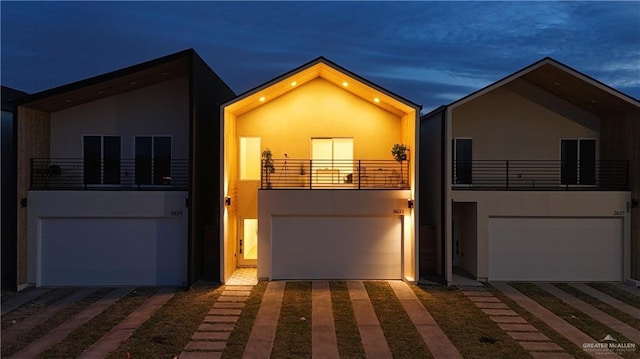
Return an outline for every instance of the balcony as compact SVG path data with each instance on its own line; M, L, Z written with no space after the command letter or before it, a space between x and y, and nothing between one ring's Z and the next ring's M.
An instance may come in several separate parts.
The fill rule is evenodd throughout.
M30 189L35 190L169 190L187 190L189 181L189 160L165 159L131 159L92 161L85 159L53 158L32 158L30 164Z
M568 191L572 190L583 191L625 191L629 190L628 176L629 172L629 165L628 161L571 161L535 160L476 160L472 161L454 161L452 171L452 180L453 190L557 190Z
M273 159L272 166L266 166L263 159L261 166L261 189L404 189L409 189L409 161L398 162L394 160L320 160L298 159Z

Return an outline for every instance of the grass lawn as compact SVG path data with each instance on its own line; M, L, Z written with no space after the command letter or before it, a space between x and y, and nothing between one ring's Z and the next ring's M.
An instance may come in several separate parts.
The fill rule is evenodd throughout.
M531 357L523 348L466 297L462 292L457 289L439 286L424 286L411 286L418 298L431 314L444 332L456 347L464 358L487 358L518 359Z
M267 282L261 281L255 286L246 302L241 314L228 340L224 351L222 355L223 359L241 358L243 352L247 342L256 317L267 286Z
M88 322L73 331L62 341L58 343L41 355L42 358L71 358L76 357L98 340L109 331L124 319L139 306L149 299L157 290L157 288L146 288L138 288L127 295Z
M630 305L640 309L640 297L617 287L613 285L606 283L588 283L588 285L606 294Z
M362 344L348 289L347 285L345 281L330 281L330 287L334 319L334 323L336 330L336 334L339 354L341 358L365 358L365 353Z
M312 308L311 281L294 282L286 282L282 303L281 310L271 355L272 358L311 358L311 316Z
M128 352L132 358L171 358L175 355L179 355L219 296L222 291L221 286L201 285L186 291L178 292L148 320L139 327L130 338L126 341L114 352L109 355L109 359L126 358Z
M595 340L599 340L603 338L607 335L611 335L620 342L632 342L621 334L608 327L587 315L565 303L551 294L538 287L537 285L528 283L513 283L512 286L548 309ZM637 352L631 353L627 352L620 355L626 358L638 358Z

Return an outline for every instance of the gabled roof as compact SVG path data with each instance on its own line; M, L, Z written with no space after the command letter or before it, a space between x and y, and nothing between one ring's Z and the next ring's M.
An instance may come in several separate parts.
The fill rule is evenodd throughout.
M640 109L640 101L551 58L547 56L541 60L454 102L446 106L454 108L477 98L500 87L519 79L526 81L585 110L600 116L614 113Z
M316 78L322 78L351 93L375 104L388 111L400 116L405 115L413 110L419 112L420 106L373 83L321 56L301 66L245 92L223 105L224 110L238 115L246 112L288 92Z
M19 104L30 108L47 112L53 112L106 97L144 87L173 78L187 75L190 70L192 58L199 56L192 48L139 64L51 89L36 93L23 99Z

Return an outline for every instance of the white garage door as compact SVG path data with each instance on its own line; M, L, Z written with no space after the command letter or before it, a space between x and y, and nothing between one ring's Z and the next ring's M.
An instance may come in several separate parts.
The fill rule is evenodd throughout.
M41 286L121 285L182 285L186 280L187 241L184 220L177 218L43 218L40 223L40 240Z
M402 226L400 216L388 217L274 217L272 221L272 279L401 279L401 240Z
M489 218L489 280L505 281L510 280L523 281L622 281L622 271L623 227L621 218Z

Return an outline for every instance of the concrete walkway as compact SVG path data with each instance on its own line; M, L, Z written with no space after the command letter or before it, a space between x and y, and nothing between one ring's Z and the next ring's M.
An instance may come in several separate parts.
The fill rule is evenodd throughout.
M60 311L81 300L90 294L96 291L96 289L82 288L60 299L56 302L49 305L27 318L26 318L12 326L7 328L2 331L2 342L10 342L14 341L34 328L53 316Z
M598 309L549 283L538 283L537 285L541 288L563 301L563 302L580 311L624 336L637 344L640 344L640 331Z
M133 288L119 288L113 290L81 312L52 330L15 354L11 358L33 358L37 357L42 353L64 339L74 330L89 321L130 292Z
M397 297L428 348L434 358L462 358L461 354L438 325L426 308L422 304L414 293L404 281L388 281L391 287Z
M22 292L16 293L14 297L6 301L0 305L1 309L1 315L4 315L33 300L46 293L51 290L47 288L32 288L26 290Z
M585 284L579 283L572 283L571 286L601 301L631 316L637 319L640 319L640 309L634 307L608 295L592 287Z
M532 299L505 283L501 282L493 282L490 284L500 291L523 308L532 314L580 348L582 348L584 343L593 343L599 341L590 337ZM603 351L603 353L595 352L590 351L586 353L596 358L622 358L611 351Z
M317 359L338 359L339 357L331 296L329 282L325 281L312 281L312 288L312 358Z
M93 359L104 358L110 353L118 348L120 344L130 337L137 328L148 319L161 307L170 299L175 295L175 288L162 288L148 300L135 310L115 327L80 355L79 358L84 359Z
M282 281L280 282L269 282L266 289L251 332L242 357L244 359L269 359L271 353L275 337L280 310L286 282Z
M363 281L347 281L347 285L352 304L362 343L367 359L391 359L392 355L380 324L365 287Z

